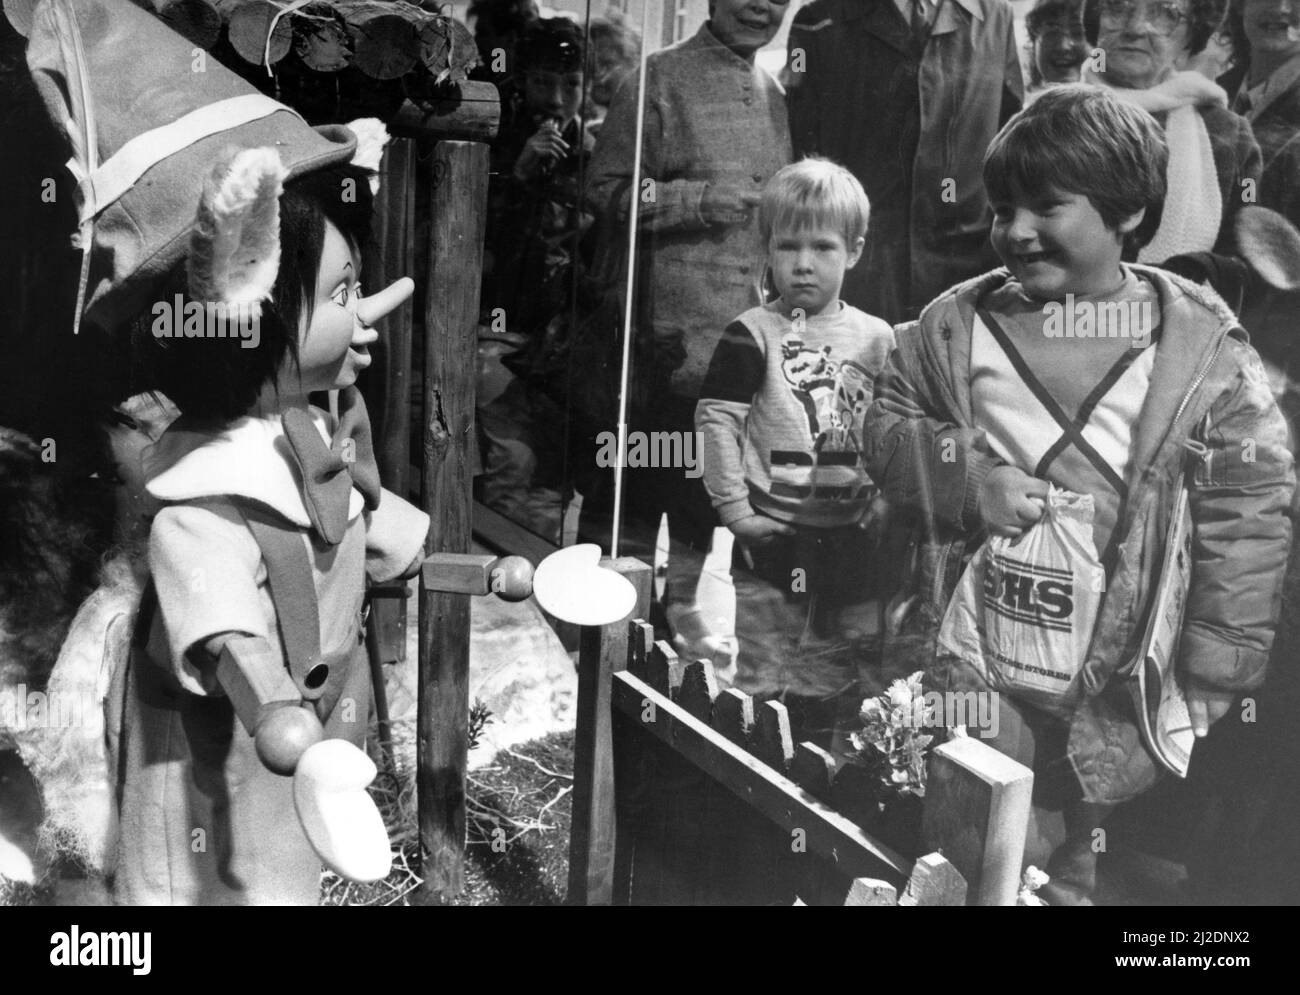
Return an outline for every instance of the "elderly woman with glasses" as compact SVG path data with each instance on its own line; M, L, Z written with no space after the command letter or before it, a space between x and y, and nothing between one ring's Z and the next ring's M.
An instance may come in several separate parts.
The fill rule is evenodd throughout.
M1232 69L1218 80L1232 97L1232 109L1247 118L1261 148L1264 163L1259 202L1285 215L1294 224L1300 227L1300 0L1232 0L1226 23L1233 51Z
M1242 205L1257 202L1261 168L1260 150L1247 120L1192 87L1183 95L1167 86L1182 71L1198 67L1218 34L1224 12L1224 0L1088 0L1088 19L1096 22L1098 55L1092 59L1084 78L1124 91L1162 90L1164 98L1155 113L1169 141L1168 190L1163 210L1142 222L1151 235L1137 260L1165 266L1192 278L1213 284L1234 308L1240 309L1248 271L1238 258L1232 222Z

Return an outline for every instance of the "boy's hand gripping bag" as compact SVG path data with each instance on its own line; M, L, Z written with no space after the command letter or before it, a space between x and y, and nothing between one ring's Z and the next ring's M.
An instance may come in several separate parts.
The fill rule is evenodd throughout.
M1093 498L1052 487L1041 520L1017 538L990 537L975 554L962 577L945 614L938 638L940 651L957 656L974 666L994 689L1051 706L1069 695L1087 652L1104 590L1104 573L1092 538Z

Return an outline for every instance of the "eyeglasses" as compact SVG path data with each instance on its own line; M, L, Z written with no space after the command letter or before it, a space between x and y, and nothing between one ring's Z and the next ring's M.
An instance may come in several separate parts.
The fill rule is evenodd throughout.
M1145 13L1146 19L1157 33L1164 35L1172 35L1181 23L1191 19L1176 3L1165 0L1147 3L1143 6L1135 0L1101 0L1100 8L1102 17L1116 24L1127 24L1134 18L1141 6Z

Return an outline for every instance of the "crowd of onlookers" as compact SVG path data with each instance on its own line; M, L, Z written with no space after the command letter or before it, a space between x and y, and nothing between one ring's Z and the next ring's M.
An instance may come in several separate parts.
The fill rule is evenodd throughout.
M1155 780L1125 704L1110 697L1153 577L1135 534L1162 527L1172 437L1227 460L1195 496L1200 559L1181 647L1191 721L1199 737L1263 685L1272 646L1271 701L1288 700L1289 628L1273 639L1289 549L1295 419L1293 322L1300 310L1293 250L1300 209L1300 2L1267 0L1038 0L1019 31L1006 0L813 0L793 11L780 80L757 64L790 12L777 0L716 0L693 36L649 56L639 83L639 38L617 11L583 24L518 3L471 7L486 63L494 51L504 113L493 159L482 303L479 498L557 542L566 501L580 494L577 535L609 547L616 500L613 468L597 457L600 433L617 430L623 327L628 323L627 430L698 441L700 465L627 469L621 492L620 552L652 559L666 518L669 558L654 621L686 654L713 659L725 679L756 695L783 695L803 733L826 737L837 723L837 701L894 673L923 668L950 687L988 689L987 677L935 662L933 636L975 537L1024 534L1059 486L1094 498L1096 551L1111 585L1083 675L1086 702L1012 702L999 746L1039 775L1035 829L1058 877L1057 900L1088 899L1095 886L1095 828ZM1231 834L1239 853L1254 844L1290 752L1224 721L1194 767L1196 845L1186 857L1204 888L1224 862L1207 857ZM1144 345L1061 341L1043 329L1044 302L1066 300L1155 309L1157 333ZM736 633L718 632L697 604L701 571L718 527L732 532ZM1230 446L1250 442L1247 464Z

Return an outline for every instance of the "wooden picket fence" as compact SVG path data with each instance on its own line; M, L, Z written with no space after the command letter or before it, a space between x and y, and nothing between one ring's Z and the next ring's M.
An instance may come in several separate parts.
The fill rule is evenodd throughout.
M838 770L832 754L810 742L792 743L789 714L779 701L758 702L734 688L720 691L711 663L681 661L667 643L654 641L652 627L638 620L593 631L582 644L569 901L592 904L1012 905L1018 891L1033 782L1032 772L972 737L955 738L933 750L918 833L891 847L862 827L879 825L865 770L849 763ZM626 574L642 566L613 561Z

